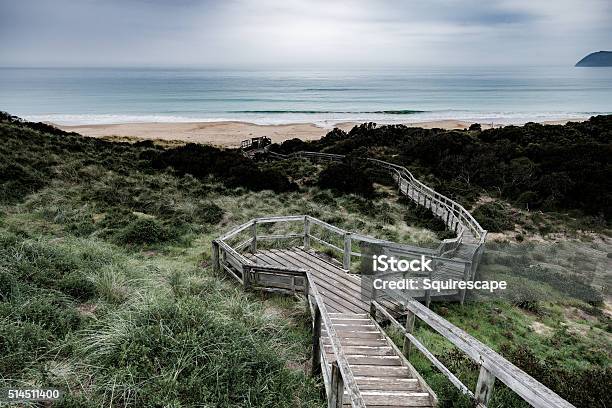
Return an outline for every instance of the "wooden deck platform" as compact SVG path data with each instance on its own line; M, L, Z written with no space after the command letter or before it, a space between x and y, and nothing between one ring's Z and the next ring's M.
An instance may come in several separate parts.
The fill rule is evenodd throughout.
M341 266L325 259L313 251L307 251L302 248L297 247L292 249L260 250L253 254L245 254L246 258L255 263L286 268L297 268L309 271L323 300L324 304L364 401L368 407L434 407L437 400L435 395L408 361L403 354L369 314L370 304L363 296L360 277L346 272ZM332 365L335 361L330 339L326 330L322 330L320 341L323 346L321 364L326 388L330 388ZM387 302L386 306L390 309L399 309L401 305ZM345 391L343 406L352 406ZM366 292L367 299L371 296L371 292Z

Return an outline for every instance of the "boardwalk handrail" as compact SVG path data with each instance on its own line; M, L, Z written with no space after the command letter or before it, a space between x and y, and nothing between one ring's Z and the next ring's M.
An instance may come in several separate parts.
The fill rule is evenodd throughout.
M255 218L232 229L213 242L213 263L219 267L225 269L241 283L245 286L251 286L252 280L249 276L250 272L255 269L260 270L265 269L278 272L276 267L263 261L255 264L240 254L244 251L255 252L261 241L303 240L302 245L305 250L311 250L311 241L328 248L339 255L343 270L351 270L352 257L363 257L362 253L354 249L354 243L358 242L381 245L386 253L396 256L419 257L423 255L431 259L434 270L433 275L437 277L458 278L465 280L473 280L471 259L449 258L447 249L448 243L444 242L437 249L423 248L411 245L396 243L353 232L340 228L308 215L297 216L276 216ZM299 227L299 232L262 235L258 229L259 225L272 223L298 223L303 225ZM339 238L342 243L336 244L326 239L324 235L317 235L312 231L313 226L318 226ZM451 275L443 269L444 265L451 265L460 272L460 276ZM283 291L287 289L292 292L301 288L301 284L293 285L289 288L279 287L273 291ZM444 294L433 294L429 291L425 294L428 306L431 296L448 296ZM289 271L288 275L295 276L300 275L298 270ZM465 295L465 291L457 293L461 302ZM249 237L240 241L241 234L249 233Z
M500 380L524 400L534 407L539 408L575 408L574 406L541 383L478 340L440 316L417 301L400 295L404 304L407 322L405 326L401 324L382 306L373 298L371 312L375 319L376 311L381 312L386 319L401 332L404 338L404 352L409 355L412 345L417 349L435 366L461 391L473 398L482 406L486 406L491 396L495 379ZM474 394L420 342L413 334L414 320L417 317L463 352L481 367Z
M527 402L537 408L573 408L571 404L488 347L415 300L395 291L386 291L398 305L402 305L407 318L405 326L401 325L386 307L388 302L379 303L374 290L370 310L374 320L378 311L401 332L404 338L404 353L409 354L411 346L416 348L460 390L478 401L480 407L485 407L491 395L496 377ZM299 234L270 235L271 239L290 239L303 238L305 249L314 236L309 233L310 224L320 225L331 232L349 239L349 245L344 246L344 258L353 254L350 245L351 233L312 217L300 215L256 218L234 228L213 242L213 265L216 271L223 268L247 288L253 287L259 289L295 293L306 293L313 315L313 370L326 357L320 342L321 323L329 335L335 362L331 361L333 369L325 377L330 397L329 406L341 406L343 389L345 385L353 407L365 407L364 400L356 385L355 380L324 303L309 271L304 269L253 262L239 252L248 247L254 254L257 250L257 241L263 237L257 235L257 224L281 222L304 222L304 232ZM475 392L471 391L413 335L414 319L418 318L466 354L481 367ZM282 285L274 281L264 289L257 280L266 275L284 279ZM253 235L247 240L232 246L229 241L237 239L246 230ZM458 261L439 256L433 259L443 262ZM376 241L375 238L354 234L354 238L366 238Z
M451 223L458 234L458 238L461 238L462 230L466 228L470 230L479 243L484 243L487 233L466 209L459 203L434 190L420 181L408 170L402 166L377 159L369 158L358 158L373 163L390 171L396 176L396 181L400 187L404 179L418 194L417 202L420 204L420 200L423 199L423 203L437 208L444 207L454 217ZM268 152L272 157L280 159L287 158L291 156L332 161L343 161L346 156L337 154L324 153L305 151L300 151L287 155L283 155L278 153Z
M336 360L332 365L332 372L329 384L330 392L329 407L342 407L344 391L345 388L353 408L365 408L366 406L354 376L352 372L340 341L323 300L315 284L310 272L306 271L306 275L308 284L305 290L305 295L310 303L311 296L315 299L312 308L314 313L313 332L313 368L318 365L317 360L323 352L320 341L321 335L321 324L322 322L330 340L331 347Z

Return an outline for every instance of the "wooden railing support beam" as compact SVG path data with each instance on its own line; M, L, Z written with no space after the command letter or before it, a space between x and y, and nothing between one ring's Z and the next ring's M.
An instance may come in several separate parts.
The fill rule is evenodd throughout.
M492 394L495 381L495 376L488 370L483 366L481 366L476 388L475 395L477 402L482 404L486 406L490 399Z
M250 249L253 254L257 251L257 221L253 221L253 223L251 227L251 232L252 238L251 245Z
M406 322L405 326L406 332L412 334L414 329L415 319L415 314L408 310L406 314ZM410 339L406 336L404 336L403 346L402 350L407 359L409 359L411 350L411 343Z
M215 240L213 240L211 246L212 244L212 265L213 271L217 272L220 271L220 260L219 255L220 257L220 251L218 242Z
M346 232L345 234L344 232L344 244L343 263L343 267L346 271L350 269L351 259L351 252L352 246L351 241L351 237L350 233Z
M329 397L328 406L330 408L342 408L343 404L344 384L337 362L332 362L331 376L330 393Z
M242 270L242 274L243 286L245 290L249 289L251 285L251 281L250 277L251 273L250 267L246 265L243 265Z
M304 221L304 237L303 242L304 250L308 251L310 248L310 221L308 217L309 216L305 216Z
M313 326L312 333L312 364L311 371L313 376L319 375L321 371L321 313L319 307L315 301L314 306Z

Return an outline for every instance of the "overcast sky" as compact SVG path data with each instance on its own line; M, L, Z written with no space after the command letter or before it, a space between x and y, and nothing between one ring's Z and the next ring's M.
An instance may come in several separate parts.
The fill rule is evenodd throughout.
M0 65L37 66L150 66L271 67L384 66L478 64L571 65L590 51L612 48L612 0L173 0L0 0Z

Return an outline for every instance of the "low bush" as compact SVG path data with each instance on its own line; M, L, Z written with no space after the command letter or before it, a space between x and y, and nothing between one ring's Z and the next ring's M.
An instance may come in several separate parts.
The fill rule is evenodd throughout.
M320 172L318 179L317 185L324 189L329 189L344 193L353 193L368 198L374 196L374 190L373 183L366 173L357 167L346 163L333 163Z
M509 209L505 207L502 203L496 202L490 202L478 206L472 213L475 219L479 222L482 227L490 232L500 232L514 229L514 223L512 215Z
M563 398L579 407L605 407L612 406L612 395L609 391L609 384L612 384L612 368L609 366L570 370L561 368L556 363L538 359L528 347L505 344L502 348L502 352L510 361L542 383L546 384Z
M278 192L289 191L296 188L286 177L276 170L272 169L261 170L254 162L242 156L237 150L223 150L208 145L189 144L164 151L152 160L153 167L159 169L171 167L180 175L190 174L197 178L204 179L211 175L223 179L229 187L243 187L256 191L268 189Z
M431 210L417 204L407 197L403 196L397 201L402 204L403 204L404 220L407 224L423 228L429 229L435 232L439 239L443 239L452 238L456 236L454 232L447 229L445 222L440 218L435 216Z
M10 273L7 269L0 267L0 302L5 302L11 300L11 299L17 290L17 281L13 274Z
M150 245L169 241L177 238L178 234L177 231L165 225L156 219L148 217L139 217L117 232L116 238L119 243L137 245Z

